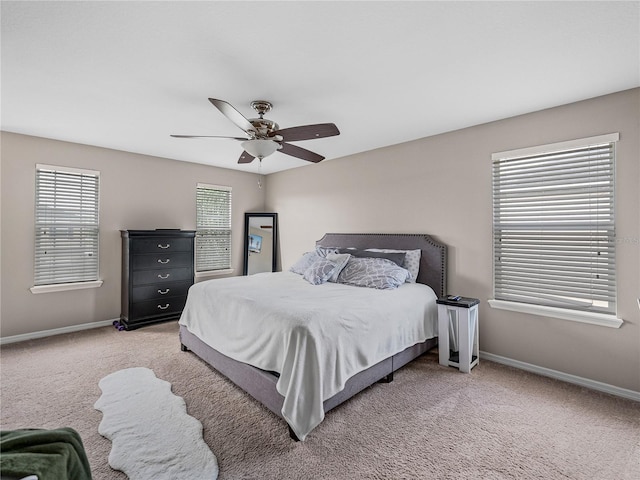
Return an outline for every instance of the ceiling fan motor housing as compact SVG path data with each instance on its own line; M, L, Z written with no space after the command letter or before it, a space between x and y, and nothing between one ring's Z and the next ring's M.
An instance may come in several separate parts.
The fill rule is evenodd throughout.
M251 106L258 114L260 118L253 118L248 120L254 126L257 131L256 138L265 139L272 136L273 132L279 129L278 124L271 120L263 118L264 114L268 112L272 109L272 105L270 102L263 100L256 100L251 102Z
M279 128L278 124L271 120L263 118L253 118L248 120L254 127L258 133L254 136L259 139L270 139L271 141L273 135Z

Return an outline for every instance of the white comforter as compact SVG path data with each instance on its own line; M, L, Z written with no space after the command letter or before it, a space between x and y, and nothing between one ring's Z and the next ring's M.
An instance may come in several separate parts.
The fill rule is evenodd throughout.
M312 286L299 275L289 272L278 272L205 281L192 286L179 323L214 349L236 360L264 369L281 373L276 388L284 398L282 414L301 441L324 419L323 401L341 391L350 377L388 357L437 335L437 319L436 296L432 289L422 284L405 284L394 290L381 290L330 283Z

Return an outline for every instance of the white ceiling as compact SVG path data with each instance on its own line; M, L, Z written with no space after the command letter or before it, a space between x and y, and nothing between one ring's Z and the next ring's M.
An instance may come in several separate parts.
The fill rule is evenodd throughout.
M640 2L399 2L395 1L315 2L181 2L108 1L104 2L31 2L2 0L1 62L2 130L253 172L257 171L257 161L240 167L236 162L242 150L238 141L215 139L173 139L170 134L242 136L242 132L207 101L208 96L228 101L247 117L255 116L249 105L253 99L267 99L275 105L267 117L284 127L333 121L341 131L340 136L297 143L330 159L640 86ZM262 174L311 164L277 152L263 161Z

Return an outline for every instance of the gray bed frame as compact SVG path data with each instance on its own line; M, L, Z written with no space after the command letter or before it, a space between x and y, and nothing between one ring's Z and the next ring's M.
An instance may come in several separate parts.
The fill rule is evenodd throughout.
M417 281L431 287L438 297L446 295L447 246L424 234L354 234L330 233L317 241L315 245L329 247L382 248L408 250L421 249L420 268ZM276 390L278 375L234 360L213 349L181 325L180 330L181 350L191 351L207 363L280 417L284 399ZM357 374L348 380L343 391L324 401L325 413L339 405L364 389L379 381L391 382L395 371L437 345L436 337L410 347ZM289 431L291 438L298 440L290 426Z

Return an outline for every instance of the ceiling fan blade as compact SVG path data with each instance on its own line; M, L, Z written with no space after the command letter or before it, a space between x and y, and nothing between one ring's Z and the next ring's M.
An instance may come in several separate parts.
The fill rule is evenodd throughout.
M172 134L171 137L178 138L211 138L232 139L241 141L245 141L249 139L248 138L242 137L234 137L220 136L198 135L176 135Z
M238 163L241 164L247 164L252 162L252 161L256 158L248 153L248 152L244 151L243 152L239 158Z
M323 160L325 157L298 146L286 143L281 143L282 147L278 151L285 154L305 160L310 162L317 163Z
M296 141L313 139L339 135L340 133L335 124L331 123L327 123L323 124L319 124L300 126L287 128L275 131L273 135L281 135L284 141Z
M246 132L257 133L257 131L250 121L245 117L237 110L233 106L227 102L219 99L209 98L209 101L224 115L236 125L241 129Z

